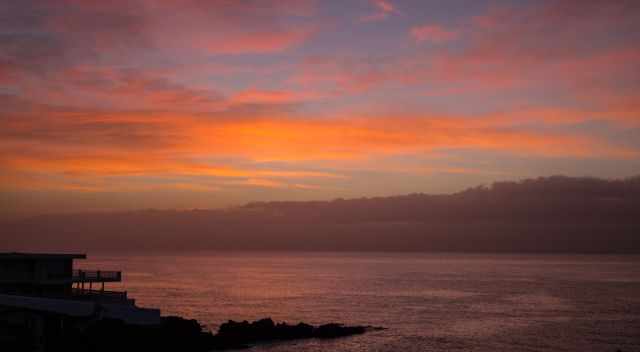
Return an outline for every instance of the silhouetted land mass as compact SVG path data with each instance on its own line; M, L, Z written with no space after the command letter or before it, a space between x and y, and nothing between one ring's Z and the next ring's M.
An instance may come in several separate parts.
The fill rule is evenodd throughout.
M120 320L110 319L98 320L83 330L75 330L63 329L56 339L51 337L45 347L47 351L88 352L141 351L182 351L197 352L204 351L248 348L259 343L314 338L336 338L362 334L368 331L384 329L379 327L359 326L345 326L341 324L333 323L316 326L303 323L292 325L283 322L276 324L270 317L253 322L241 322L229 321L221 325L217 334L205 331L197 321L173 316L163 317L160 326L127 325ZM18 337L12 344L6 346L12 351L32 351L32 344L28 336L22 338Z
M3 226L2 246L8 249L51 250L195 250L212 249L235 250L304 250L519 252L640 253L640 176L622 180L609 180L555 176L514 182L498 182L489 187L474 187L458 193L445 195L412 194L401 196L344 200L297 202L258 202L230 209L218 210L164 211L152 210L128 212L40 216Z

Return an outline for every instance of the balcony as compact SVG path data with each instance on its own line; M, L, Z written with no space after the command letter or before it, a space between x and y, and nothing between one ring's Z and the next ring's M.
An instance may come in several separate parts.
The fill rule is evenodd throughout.
M122 279L122 275L120 271L83 270L77 270L77 269L73 271L72 281L75 283L89 283L96 282L100 283L109 282L120 282Z
M82 300L105 303L125 303L130 305L134 305L134 300L128 298L126 291L117 291L97 290L91 289L73 288L71 292L72 292L72 298L76 300Z

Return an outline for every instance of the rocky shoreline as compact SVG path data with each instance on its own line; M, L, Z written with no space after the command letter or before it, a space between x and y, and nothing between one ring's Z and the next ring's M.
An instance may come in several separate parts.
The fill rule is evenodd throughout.
M380 330L384 328L367 326L348 326L336 323L332 323L315 326L301 322L294 325L283 322L277 324L270 318L261 319L253 322L244 321L240 322L230 321L222 324L216 334L204 330L198 321L173 316L163 317L160 326L146 326L128 325L119 320L103 319L95 322L82 331L68 331L56 341L53 350L85 352L89 351L102 352L110 352L122 350L175 351L196 352L205 351L249 348L259 343L313 338L328 339L363 334L369 331Z

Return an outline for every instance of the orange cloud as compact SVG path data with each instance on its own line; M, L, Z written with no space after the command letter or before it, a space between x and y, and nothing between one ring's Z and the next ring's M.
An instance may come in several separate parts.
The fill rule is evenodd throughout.
M310 190L322 188L351 176L330 171L296 168L285 169L257 167L264 162L278 162L290 165L315 164L320 160L331 169L332 161L337 165L338 161L381 160L388 156L429 154L444 150L496 151L510 154L543 157L606 158L627 159L639 157L638 150L600 138L572 133L551 132L537 132L520 127L516 121L580 121L580 111L524 110L480 116L406 115L370 117L360 116L333 118L305 118L284 114L280 117L244 115L240 112L219 115L182 113L128 112L65 111L36 105L33 110L25 110L0 121L0 169L12 176L3 187L24 188L68 189L79 191L144 189L162 188L185 189L185 184L193 184L195 188L212 190L229 186L238 186ZM462 167L441 168L445 172L468 173L470 169ZM376 164L380 171L397 169L392 165ZM125 181L131 177L148 181L140 185ZM231 160L227 162L205 162L201 160ZM243 160L244 166L235 165L236 160ZM426 171L415 169L413 173L420 174Z
M246 180L238 182L240 184L250 186L254 186L272 188L282 188L286 186L287 185L283 183L266 179L251 178Z
M108 162L104 168L114 173L134 173L174 171L178 173L247 177L236 170L200 165L187 160L216 157L223 158L235 157L253 160L301 160L365 158L373 156L454 148L498 150L515 153L553 156L558 155L584 157L595 156L628 157L636 152L599 139L580 135L539 133L516 127L518 121L580 121L582 112L574 110L524 110L478 116L402 115L383 117L306 118L292 116L268 117L245 116L240 113L216 116L181 113L104 113L45 110L0 121L0 148L4 158L14 155L43 155L41 168L73 172L99 172L103 162ZM257 171L247 172L255 176Z
M328 172L304 171L263 170L255 169L240 169L232 167L201 164L185 161L166 160L157 156L136 154L130 155L113 153L112 155L89 155L82 157L73 157L61 155L57 155L55 159L32 156L5 156L0 159L0 164L9 169L32 172L44 172L71 175L82 177L105 176L126 176L162 175L171 176L181 175L192 176L207 176L225 178L245 178L262 177L287 179L312 178L331 178L338 179L346 177L342 175Z

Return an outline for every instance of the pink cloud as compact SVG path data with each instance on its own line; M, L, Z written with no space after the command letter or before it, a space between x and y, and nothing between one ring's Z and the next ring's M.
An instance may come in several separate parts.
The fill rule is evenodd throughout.
M107 106L120 109L144 109L181 111L185 110L196 111L212 111L222 109L225 105L225 99L221 93L211 89L188 86L169 80L170 70L158 71L147 69L119 69L111 67L80 66L67 69L50 77L55 81L64 82L64 89L57 91L45 85L43 94L47 101L55 101L59 104L67 104L73 106Z
M424 25L422 26L418 26L411 28L410 35L418 42L425 42L442 43L454 40L459 37L459 32L452 30L448 30L438 25Z
M363 22L372 22L384 20L389 16L398 12L394 5L390 2L386 0L371 0L372 5L376 8L376 12L370 15L365 16L360 19Z
M236 104L288 104L297 103L318 98L319 96L311 92L307 92L305 91L301 92L282 90L269 90L250 89L239 92L230 99L231 103Z
M209 38L205 38L206 43L201 43L209 52L219 54L263 53L268 53L279 52L298 45L306 40L314 31L308 28L298 28L296 29L265 31L261 31L242 33L227 33L223 36L213 36Z
M638 118L638 103L634 104L640 73L637 62L640 55L640 48L630 37L630 33L637 33L640 20L640 12L620 2L584 1L584 6L577 6L571 1L544 1L503 8L495 8L455 28L428 25L413 28L408 34L418 41L443 42L460 38L455 49L446 48L436 51L424 51L381 57L327 57L307 60L300 68L294 80L305 88L322 88L342 94L360 94L367 91L399 84L411 89L424 89L425 94L446 96L463 95L493 99L499 94L520 95L515 99L504 102L504 109L509 110L528 101L530 94L547 96L553 95L561 109L572 104L581 106L580 117L564 114L555 115L558 119L571 121L599 118L624 123Z
M329 95L338 95L358 93L363 92L395 79L395 75L398 68L395 60L363 60L353 57L336 57L327 56L311 58L302 63L296 73L291 79L292 82L310 90L320 90L325 92Z
M227 2L214 1L206 2L188 1L186 2L163 2L147 6L145 17L146 28L159 49L184 50L194 51L195 55L203 54L199 51L217 54L255 54L281 52L304 42L314 34L315 23L307 19L315 12L312 2L304 1L297 5L291 1L240 2L233 1ZM289 20L299 18L305 17L304 23L291 24Z

